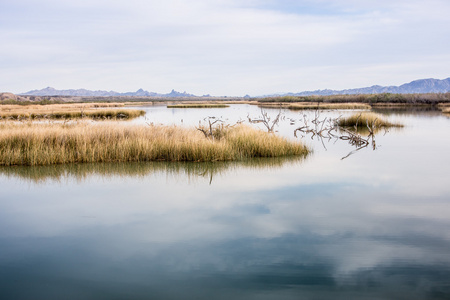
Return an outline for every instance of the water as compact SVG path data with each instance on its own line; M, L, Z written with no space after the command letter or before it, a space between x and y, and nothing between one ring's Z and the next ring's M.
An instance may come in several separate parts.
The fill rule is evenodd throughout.
M322 141L305 136L303 140L315 150L307 159L263 159L246 162L202 164L188 163L96 164L56 166L0 168L0 299L450 299L450 157L450 119L435 112L384 112L390 119L404 123L405 128L376 134L377 149L366 147L343 159L354 148L344 141ZM258 116L260 110L251 106L233 106L226 109L203 110L199 109L171 110L161 107L151 107L146 117L135 122L173 123L179 126L192 126L206 116L224 117L230 122ZM301 113L284 111L285 118L298 118L294 126L285 120L277 129L279 133L294 140L293 131L298 126ZM346 112L322 112L321 117L350 114ZM278 110L269 110L275 116Z

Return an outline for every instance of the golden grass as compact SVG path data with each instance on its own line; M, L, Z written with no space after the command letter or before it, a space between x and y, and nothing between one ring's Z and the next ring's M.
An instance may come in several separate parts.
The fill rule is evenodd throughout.
M415 94L394 94L390 93L372 94L337 95L321 96L317 95L307 96L287 96L269 97L258 99L258 102L288 102L292 103L297 102L312 102L335 103L354 102L374 104L375 103L407 103L415 105L420 104L436 104L445 102L450 103L450 92L445 93L437 93Z
M66 110L70 111L87 109L96 108L107 108L120 107L124 107L125 103L69 103L65 104L59 104L37 105L10 105L6 104L4 105L0 105L0 112L15 112L19 113L34 112L39 112L46 111L44 112L53 111L66 111Z
M359 103L334 103L312 102L299 102L294 104L286 103L260 103L257 105L261 107L272 108L285 108L293 110L319 109L371 109L371 106L369 104Z
M230 106L225 104L207 103L199 103L197 104L181 104L167 105L167 108L226 108Z
M141 110L119 109L114 109L117 107L123 107L124 103L94 103L82 104L78 103L76 104L63 104L41 105L31 105L27 106L15 105L4 105L0 106L0 119L8 119L15 120L26 119L77 119L81 118L102 119L129 119L138 117L143 115L146 113Z
M223 128L222 138L214 140L207 139L199 130L181 128L173 126L136 126L119 124L110 122L91 124L85 122L77 124L46 124L6 122L0 125L0 165L42 165L72 163L105 162L158 161L219 161L242 160L255 157L273 157L297 155L306 155L309 151L306 147L297 142L292 142L278 136L245 126L239 126L232 128Z
M374 113L368 112L370 113L358 113L346 118L339 119L338 125L344 127L357 126L362 128L366 128L368 123L371 127L373 123L373 125L378 128L383 127L403 127L403 125L398 123L392 123L384 119L381 115Z
M431 104L423 103L401 103L387 102L385 103L372 103L372 107L379 108L388 108L395 107L393 108L401 107L399 108L406 107L417 107L417 106L421 107L425 106L425 107L430 105Z

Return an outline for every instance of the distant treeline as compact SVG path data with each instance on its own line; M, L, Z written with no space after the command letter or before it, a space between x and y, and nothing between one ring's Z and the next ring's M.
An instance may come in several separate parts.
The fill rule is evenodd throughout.
M175 98L119 96L115 97L81 97L59 96L36 97L34 96L20 96L19 99L1 99L0 104L30 105L41 104L39 105L70 103L88 103L92 102L111 103L125 103L141 102L156 103L188 101L210 101L214 102L231 101L243 102L256 101L262 103L293 103L297 102L350 103L383 104L383 103L406 104L427 104L450 103L450 92L445 93L402 94L387 93L377 94L362 94L334 95L322 96L318 95L306 96L279 96L260 98L215 97L179 97Z
M255 99L259 102L280 102L284 103L297 102L313 102L336 103L349 102L375 104L389 103L408 104L427 104L450 103L450 92L445 93L436 93L414 94L393 94L389 93L375 94L366 94L344 95L337 95L321 96L317 95L311 96L288 96L270 97Z

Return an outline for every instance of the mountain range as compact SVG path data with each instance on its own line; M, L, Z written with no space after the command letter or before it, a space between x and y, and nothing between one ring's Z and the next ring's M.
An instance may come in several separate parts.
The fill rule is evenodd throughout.
M397 86L384 86L376 85L368 87L351 89L337 90L332 90L328 89L311 91L306 91L295 93L278 94L278 96L301 96L320 95L324 96L329 95L352 94L379 94L384 93L403 94L426 93L443 93L450 92L450 77L442 80L429 78L430 79L421 79L417 80Z
M392 93L406 94L419 93L443 93L450 92L450 77L442 80L429 78L431 79L420 79L398 86L384 86L376 85L368 87L351 89L337 90L323 89L325 90L306 91L295 93L291 93L268 95L266 96L298 96L321 95L357 94L369 94ZM178 92L174 90L167 94L161 94L140 89L135 92L131 92L121 93L113 91L104 91L100 90L94 91L83 89L58 90L52 87L48 87L40 90L33 90L20 95L37 96L76 96L97 97L120 96L145 97L146 96L174 98L175 97L198 97L198 96L184 92Z
M48 87L40 90L32 90L20 95L33 96L74 96L99 97L122 96L144 97L148 96L159 97L198 97L194 95L183 92L178 92L173 90L169 93L165 94L161 94L153 92L149 92L142 89L140 89L135 92L129 92L121 93L113 91L108 91L98 90L94 91L85 89L78 89L58 90L52 87Z

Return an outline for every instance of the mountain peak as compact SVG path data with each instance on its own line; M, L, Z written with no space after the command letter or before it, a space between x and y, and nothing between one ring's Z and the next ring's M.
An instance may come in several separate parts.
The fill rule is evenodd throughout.
M148 96L159 97L196 97L195 95L186 93L187 92L179 93L173 89L171 93L167 94L160 94L153 92L149 92L141 88L135 92L131 92L121 93L113 91L107 91L99 90L93 91L85 89L80 89L58 90L52 87L47 87L40 90L34 90L23 93L20 95L39 96L54 96L91 97L104 97L119 96L144 97Z

